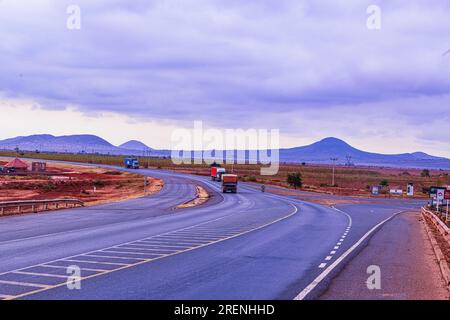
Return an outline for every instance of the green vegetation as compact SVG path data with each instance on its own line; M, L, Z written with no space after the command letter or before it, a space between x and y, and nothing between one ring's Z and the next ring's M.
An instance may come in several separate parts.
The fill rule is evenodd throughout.
M296 189L302 187L303 183L302 180L302 176L300 172L294 172L296 173L292 173L288 174L287 178L287 182L288 184Z
M430 177L430 171L428 169L424 169L421 173L421 177Z
M104 181L100 179L96 179L93 184L94 184L95 187L101 187L105 186L105 181Z
M386 179L382 179L379 184L380 186L384 188L384 187L388 187L389 185L389 181Z

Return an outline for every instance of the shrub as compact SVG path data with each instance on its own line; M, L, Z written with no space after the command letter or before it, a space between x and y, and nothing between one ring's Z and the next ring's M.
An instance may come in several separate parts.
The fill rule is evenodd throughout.
M430 171L428 169L424 169L423 171L422 169L421 176L422 177L430 177Z
M297 173L289 173L287 177L287 182L291 187L292 185L295 189L298 187L302 187L303 183L302 178L302 176L300 172L295 172Z
M389 181L386 179L384 179L380 181L380 186L383 187L388 187L389 185Z
M102 187L106 184L105 183L103 180L99 179L98 179L94 181L94 186L97 187Z

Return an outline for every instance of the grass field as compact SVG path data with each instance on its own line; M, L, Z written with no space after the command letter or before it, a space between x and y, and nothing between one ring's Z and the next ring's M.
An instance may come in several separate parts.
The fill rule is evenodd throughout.
M383 180L387 180L390 186L386 189L399 187L405 191L407 183L411 182L415 184L416 195L420 197L427 197L426 189L433 185L441 186L450 184L449 171L431 170L429 178L421 176L422 170L418 169L407 169L376 167L336 167L335 178L335 186L331 186L332 182L332 170L330 166L320 165L281 164L278 174L274 176L260 176L260 165L241 165L233 165L234 172L240 176L241 181L256 182L289 187L286 181L288 174L292 172L301 172L303 180L303 188L307 190L345 195L357 195L366 196L370 194L370 186L377 185ZM78 162L94 164L103 164L123 166L123 156L80 154L67 154L24 152L18 154L13 151L1 151L0 156L4 156L53 160ZM145 168L166 169L187 173L209 176L209 168L206 164L200 165L188 164L176 165L168 158L139 157L140 165ZM231 165L225 165L227 171L231 172Z

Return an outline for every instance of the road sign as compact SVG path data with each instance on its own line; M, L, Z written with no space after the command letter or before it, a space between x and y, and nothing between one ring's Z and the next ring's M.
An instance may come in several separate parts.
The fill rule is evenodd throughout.
M450 200L450 189L446 189L448 190L445 190L444 195L444 199L446 200Z
M407 188L407 196L414 196L414 184L412 183L408 183Z
M436 195L436 199L439 201L441 201L445 199L445 194L447 190L443 189L438 189Z
M380 189L380 187L378 186L373 186L372 189L372 194L375 195L379 195Z
M401 189L390 189L390 194L393 195L401 196L403 194L403 190Z
M437 194L437 190L441 188L439 187L432 186L431 188L430 186L430 192L429 190L430 196L430 197L434 197L432 196Z

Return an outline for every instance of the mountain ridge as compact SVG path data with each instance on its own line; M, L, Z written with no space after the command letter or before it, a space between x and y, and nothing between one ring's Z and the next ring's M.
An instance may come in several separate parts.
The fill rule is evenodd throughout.
M450 170L450 159L435 156L419 151L410 153L390 154L375 153L361 150L354 147L342 140L334 137L329 137L305 146L280 149L280 162L291 163L306 163L329 164L333 162L332 158L337 158L336 163L340 165L360 165L402 167L413 167ZM87 134L56 136L48 134L36 134L28 136L20 136L0 141L0 149L7 150L13 150L17 148L27 151L37 151L79 153L96 153L118 155L131 155L140 156L147 155L147 150L151 151L150 155L157 156L170 156L170 150L156 150L137 140L130 140L118 146L113 145L106 140L95 135Z

